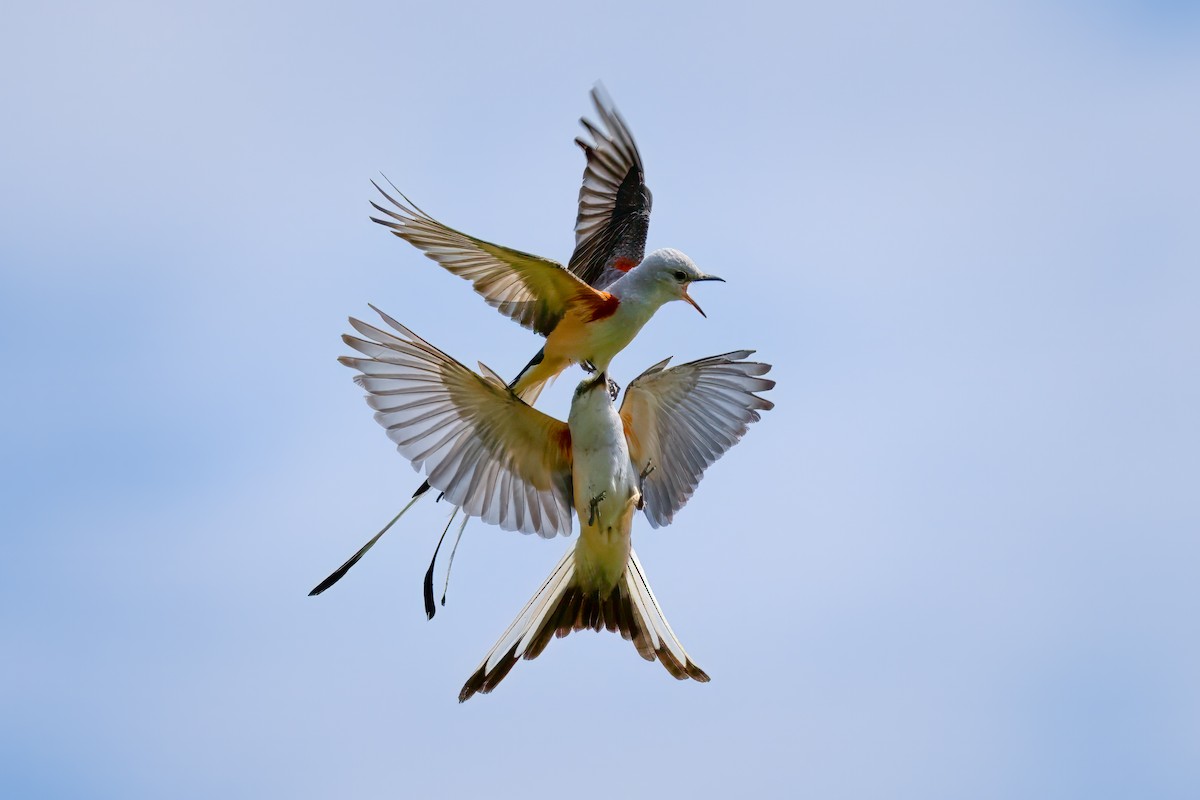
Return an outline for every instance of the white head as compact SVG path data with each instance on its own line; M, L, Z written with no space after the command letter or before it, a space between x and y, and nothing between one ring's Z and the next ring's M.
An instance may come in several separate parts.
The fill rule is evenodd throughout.
M689 257L680 251L670 248L663 248L651 252L635 270L639 275L640 280L655 296L660 297L662 302L673 300L685 300L704 316L706 316L700 307L689 295L687 289L691 283L703 281L724 281L723 278L700 271Z

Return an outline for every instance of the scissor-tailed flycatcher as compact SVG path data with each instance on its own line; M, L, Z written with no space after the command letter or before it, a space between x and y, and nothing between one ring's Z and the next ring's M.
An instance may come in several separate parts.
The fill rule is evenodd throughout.
M548 537L572 532L572 509L580 521L581 537L462 688L459 701L494 688L520 658L536 658L552 638L585 628L613 630L632 640L643 658L660 661L672 676L707 681L709 677L692 662L665 620L629 542L634 511L642 507L653 526L666 525L693 493L705 469L731 447L772 403L754 394L772 388L775 382L761 377L771 366L745 360L753 351L738 351L669 368L663 360L629 384L619 412L612 405L618 390L603 371L583 381L575 392L567 424L530 407L486 367L478 375L380 312L394 334L353 319L350 323L364 338L345 336L344 341L367 358L343 357L341 362L362 372L354 380L369 392L367 401L401 453L426 474L428 482L468 514L505 528Z
M645 181L640 155L628 128L605 94L598 87L591 93L598 113L609 132L602 131L584 118L580 121L595 141L576 140L587 156L576 224L576 246L567 269L553 260L489 243L445 226L403 198L397 199L375 184L392 207L371 203L385 218L372 217L452 273L469 280L486 302L518 323L546 337L546 344L510 385L516 394L533 405L544 385L573 363L585 364L604 372L614 356L627 346L662 304L681 299L704 313L687 291L691 283L724 279L701 272L687 255L667 247L643 256L652 198Z
M686 255L673 250L659 250L643 258L653 196L645 183L641 156L627 125L599 85L590 92L602 127L584 118L579 120L591 139L578 137L575 142L585 151L586 163L578 200L575 248L566 269L552 261L485 242L447 228L416 208L383 193L395 209L372 204L389 219L375 219L457 275L467 278L492 306L548 338L545 345L509 386L532 405L545 384L573 362L587 363L593 369L606 370L613 357L628 344L663 303L680 298L704 313L686 291L692 282L723 279L700 272ZM424 482L396 517L309 594L320 594L339 580L430 487ZM433 617L432 561L425 581L426 613Z
M477 292L491 305L514 320L546 337L546 343L509 386L518 396L533 404L544 385L573 363L587 364L592 370L605 372L614 356L626 347L662 305L673 300L685 300L703 314L701 307L687 293L691 283L724 279L701 272L687 255L670 248L656 250L608 286L607 290L596 290L557 262L488 243L444 226L420 210L392 197L380 189L397 210L375 206L393 220L377 220L453 273L472 281Z

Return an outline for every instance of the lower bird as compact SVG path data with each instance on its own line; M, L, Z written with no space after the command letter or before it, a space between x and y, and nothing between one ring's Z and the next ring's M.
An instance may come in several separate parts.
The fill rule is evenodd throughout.
M737 351L668 368L668 360L657 363L629 384L619 411L613 405L619 390L603 370L587 378L576 388L566 424L532 408L487 367L477 374L379 311L392 333L351 318L362 338L346 335L344 341L366 357L342 357L341 362L362 372L354 380L369 392L367 400L398 449L453 505L500 527L548 537L571 534L574 515L580 519L579 539L463 686L459 701L493 690L520 659L539 656L552 638L586 628L619 632L648 660L658 660L673 677L704 682L709 678L691 659L667 623L630 543L634 511L643 508L653 527L667 524L693 493L705 469L733 445L772 403L755 394L773 388L768 364L746 360L754 351Z

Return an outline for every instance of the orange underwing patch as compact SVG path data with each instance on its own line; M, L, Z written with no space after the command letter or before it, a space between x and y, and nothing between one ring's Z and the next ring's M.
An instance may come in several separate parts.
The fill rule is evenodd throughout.
M572 439L569 427L564 425L561 429L554 437L557 441L555 443L559 450L560 457L564 463L570 463L572 451Z
M632 424L629 413L625 412L620 414L624 434L628 445L631 458L637 461L641 450L641 445Z
M637 265L637 262L627 257L619 257L613 262L612 268L621 272L627 272Z

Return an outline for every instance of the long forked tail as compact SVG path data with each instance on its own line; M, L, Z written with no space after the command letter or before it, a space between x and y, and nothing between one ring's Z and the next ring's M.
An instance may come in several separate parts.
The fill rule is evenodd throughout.
M410 500L395 517L344 563L309 592L309 596L319 595L341 580L348 572L409 509L432 488L428 481L424 481L413 494ZM423 592L426 615L429 620L436 615L436 606L433 589L433 574L441 546L460 508L454 506L449 520L435 548L423 582ZM441 602L444 607L448 589L450 573L456 550L470 517L464 514L450 555L450 564L447 569L444 588Z
M573 547L560 561L549 577L489 652L478 668L465 683L459 695L459 701L464 702L478 692L490 693L522 658L530 660L539 656L554 637L562 638L575 631L586 629L619 632L622 637L633 642L639 653L647 660L658 660L673 677L680 680L691 678L699 682L708 682L710 677L693 662L669 626L650 588L636 554L631 550L625 571L617 586L604 597L596 590L583 590L576 583Z
M319 595L338 582L377 542L430 488L428 483L424 482L414 493L409 501L394 518L344 563L309 592L309 596ZM431 619L432 613L428 613Z

